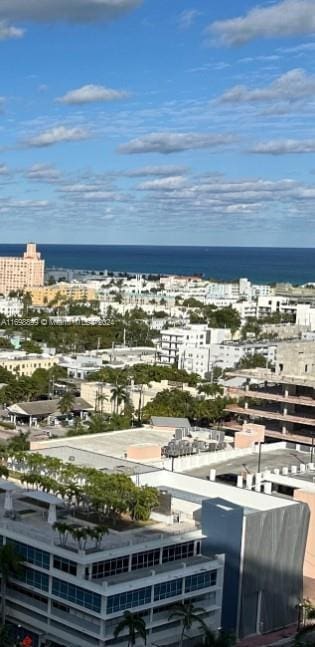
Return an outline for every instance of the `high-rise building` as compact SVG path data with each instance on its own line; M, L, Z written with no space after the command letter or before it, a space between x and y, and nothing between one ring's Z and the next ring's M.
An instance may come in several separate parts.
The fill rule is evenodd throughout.
M6 295L13 291L23 291L30 288L40 287L44 285L44 260L41 259L41 254L37 251L35 243L28 243L26 249L22 257L0 257L0 294Z

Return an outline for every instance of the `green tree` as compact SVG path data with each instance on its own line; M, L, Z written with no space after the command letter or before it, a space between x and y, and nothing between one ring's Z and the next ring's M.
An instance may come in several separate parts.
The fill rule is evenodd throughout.
M121 404L126 404L129 399L129 395L128 392L123 385L119 384L116 384L112 387L111 392L111 397L110 399L113 404L114 409L114 413L118 413L119 408Z
M268 363L265 356L259 353L256 353L252 355L248 354L241 358L239 362L238 363L237 368L242 369L249 369L261 367L262 368L266 368Z
M66 391L59 401L59 409L61 413L61 414L65 415L71 413L75 400L75 396L70 391Z
M123 618L116 627L114 631L114 637L117 638L119 637L121 633L127 633L128 643L128 647L132 647L135 645L138 635L143 641L146 645L146 633L147 635L146 625L144 620L140 615L134 614L129 611L124 611Z
M0 549L0 563L1 585L1 611L2 625L5 625L6 617L6 590L9 579L13 576L18 576L22 569L22 564L23 562L21 557L14 548L12 544L4 544Z
M192 601L188 600L174 605L173 610L169 617L169 620L180 620L182 628L180 639L180 646L182 647L186 633L191 629L193 623L199 623L204 631L205 627L205 623L200 616L200 614L204 613L204 609L197 607L195 607Z
M12 453L22 452L28 450L29 450L30 446L29 437L29 432L19 432L19 434L10 439L7 444L7 449Z
M148 420L152 416L163 416L186 417L193 417L194 413L194 399L188 392L177 389L169 390L168 389L160 392L156 395L154 399L145 406L142 413L144 419Z

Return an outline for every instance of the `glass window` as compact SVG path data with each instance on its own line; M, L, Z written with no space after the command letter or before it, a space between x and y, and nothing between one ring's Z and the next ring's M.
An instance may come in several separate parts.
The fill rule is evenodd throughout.
M48 575L27 567L22 567L20 572L16 579L17 579L32 587L40 589L44 591L48 591L49 585L49 579Z
M57 556L54 556L53 563L53 567L59 570L61 570L68 573L72 575L76 575L77 573L77 564L74 562L70 560L64 559Z
M154 586L154 601L161 600L180 595L182 592L182 584L183 580L181 577L180 579L174 580L170 582L159 583Z
M160 549L155 549L157 550L153 550L134 554L132 557L132 567L131 565L132 570L151 567L155 565L159 564L160 558Z
M37 566L48 570L50 565L50 556L48 552L38 549L26 544L9 539L7 539L7 543L9 543L14 546L19 555L27 562L31 563Z
M217 580L217 571L214 571L209 572L205 572L190 576L187 576L185 580L185 593L188 593L197 590L215 585Z
M124 556L119 558L95 563L92 566L92 579L103 578L119 574L124 572L128 572L129 560L129 556Z
M78 605L92 610L96 612L100 612L101 608L101 596L91 591L87 590L81 588L63 581L53 577L52 594L63 599Z
M109 596L107 603L107 612L108 614L144 605L150 603L151 599L151 587L147 587L139 589L122 593L117 595Z
M194 555L194 542L189 542L181 544L176 544L169 546L163 548L162 559L163 563L171 561L186 559Z

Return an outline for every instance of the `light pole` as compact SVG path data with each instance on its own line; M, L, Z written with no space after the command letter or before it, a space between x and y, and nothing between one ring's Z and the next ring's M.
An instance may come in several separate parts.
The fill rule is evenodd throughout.
M310 460L311 464L313 462L314 450L314 433L312 430L312 435L311 452Z

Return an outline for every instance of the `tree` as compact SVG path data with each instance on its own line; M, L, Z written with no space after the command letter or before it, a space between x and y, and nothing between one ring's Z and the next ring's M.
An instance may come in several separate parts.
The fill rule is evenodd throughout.
M170 390L166 389L158 393L153 400L144 407L142 413L144 419L148 419L152 416L163 416L186 417L193 417L194 413L194 399L188 392L177 389Z
M30 446L29 437L29 432L19 432L19 434L9 440L7 446L8 450L12 453L22 452L28 450L29 450Z
M114 409L114 413L118 413L119 408L122 403L125 405L129 399L129 395L127 391L124 386L119 384L116 384L112 387L111 392L111 399L110 397L111 402L113 402Z
M1 584L1 611L2 625L5 625L6 615L6 592L7 584L11 576L18 576L22 569L22 558L14 548L12 544L6 544L1 547L0 552L0 562Z
M114 631L114 637L117 638L119 637L121 633L127 631L128 643L128 647L131 647L135 645L137 637L138 635L144 642L146 645L146 633L147 635L146 625L144 620L140 615L134 614L129 611L124 611L123 618L116 627Z
M5 625L1 625L0 628L0 643L1 647L16 647L16 643L10 626Z
M242 369L249 369L261 367L262 368L266 368L268 363L266 357L260 353L256 353L252 355L248 354L241 358L239 362L238 363L237 368Z
M75 396L69 391L68 391L64 393L64 395L60 398L59 403L59 408L60 412L64 415L69 414L72 410L74 404L75 398Z
M104 402L108 401L108 397L107 395L103 393L103 384L101 384L100 389L97 393L95 399L95 411L98 412L103 413L104 406Z
M188 600L174 605L174 611L169 615L169 620L180 620L182 628L180 639L180 646L182 647L184 639L186 632L190 630L192 626L195 622L199 623L205 631L206 626L204 622L200 616L201 613L205 613L203 608L195 607L192 601Z

